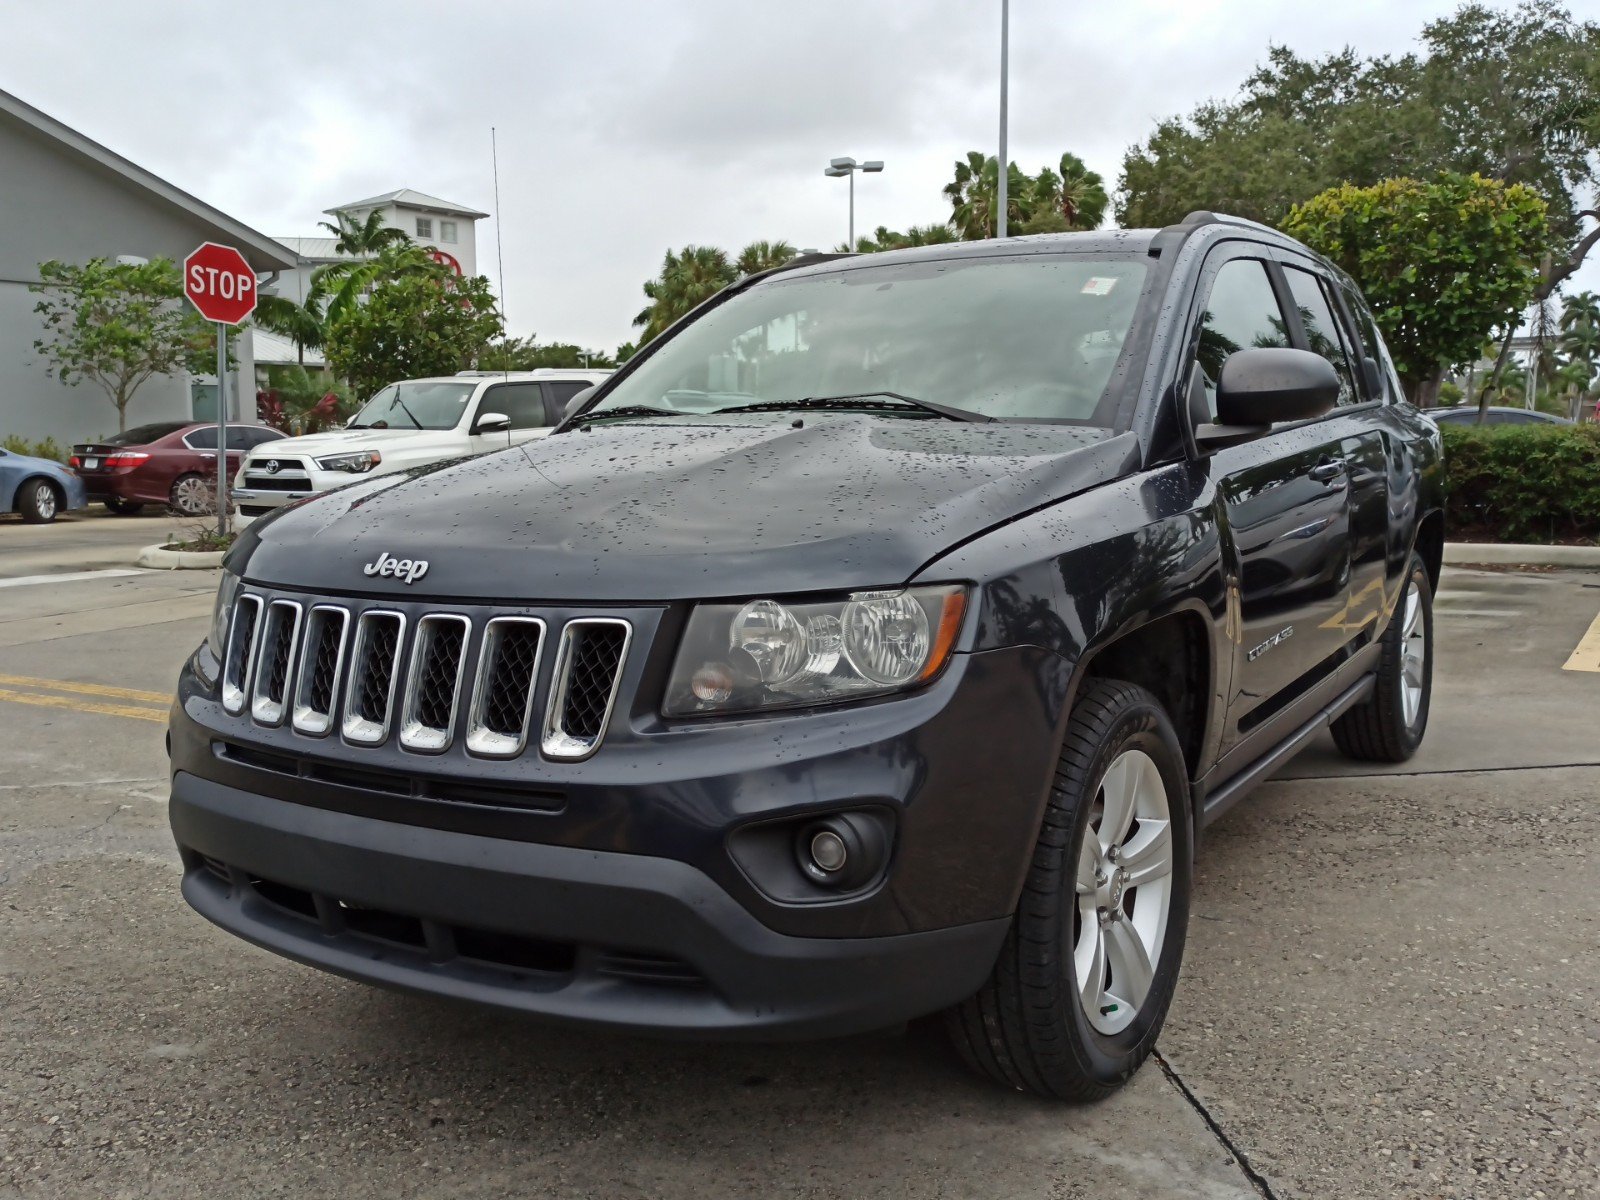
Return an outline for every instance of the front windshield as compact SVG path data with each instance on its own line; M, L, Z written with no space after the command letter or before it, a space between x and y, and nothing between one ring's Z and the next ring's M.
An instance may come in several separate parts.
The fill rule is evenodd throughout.
M1143 257L1051 254L1014 258L959 258L843 269L813 276L773 278L726 300L661 347L614 387L588 417L639 415L641 409L693 414L830 397L882 397L885 411L895 404L889 392L998 419L1037 419L1109 425L1111 381L1137 309L1146 271ZM895 415L930 417L928 411L895 405Z
M406 381L386 386L373 396L349 423L348 428L428 429L439 430L454 428L460 421L475 384L446 381Z

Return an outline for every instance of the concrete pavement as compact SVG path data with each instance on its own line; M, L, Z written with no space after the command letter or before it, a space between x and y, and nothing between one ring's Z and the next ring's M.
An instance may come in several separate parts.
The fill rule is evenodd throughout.
M1449 572L1441 597L1434 723L1421 755L1395 772L1308 754L1228 815L1202 845L1187 964L1161 1048L1172 1075L1151 1064L1123 1094L1095 1107L1056 1106L1002 1093L963 1072L930 1030L801 1046L709 1047L586 1035L364 988L253 950L207 925L182 904L166 821L161 705L183 658L204 634L215 576L198 571L18 585L0 598L0 1196L357 1195L1147 1197L1508 1197L1593 1195L1600 1172L1600 1024L1600 881L1591 862L1600 835L1593 727L1600 674L1560 670L1600 607L1599 575Z

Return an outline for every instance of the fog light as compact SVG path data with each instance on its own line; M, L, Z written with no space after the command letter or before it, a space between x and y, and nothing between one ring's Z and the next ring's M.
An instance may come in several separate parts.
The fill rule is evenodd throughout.
M850 891L865 886L879 874L887 857L887 841L882 823L865 813L851 812L823 817L805 824L799 829L795 844L795 856L802 871L812 882L837 891Z
M836 833L830 830L825 830L814 834L809 848L812 861L819 869L830 874L839 871L845 866L848 859L848 851L844 842Z

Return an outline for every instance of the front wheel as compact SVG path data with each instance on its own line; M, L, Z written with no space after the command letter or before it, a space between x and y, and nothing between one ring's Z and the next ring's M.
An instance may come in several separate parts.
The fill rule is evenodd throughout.
M1424 737L1430 708L1433 662L1432 586L1422 557L1413 552L1407 573L1405 590L1383 636L1373 693L1367 700L1346 712L1331 725L1336 746L1345 756L1357 760L1397 763L1411 759Z
M1093 1100L1109 1095L1130 1078L1152 1050L1173 998L1186 934L1191 876L1191 828L1186 765L1175 732L1159 702L1147 690L1122 681L1096 680L1075 704L1031 866L1013 923L989 980L977 994L947 1012L947 1025L957 1049L971 1066L1007 1087L1062 1099Z
M25 523L49 523L55 520L61 505L61 499L54 485L43 478L27 481L19 488L16 500L16 509Z

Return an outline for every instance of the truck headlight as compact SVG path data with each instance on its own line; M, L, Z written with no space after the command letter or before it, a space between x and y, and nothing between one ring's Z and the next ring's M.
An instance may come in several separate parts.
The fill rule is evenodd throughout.
M231 613L241 580L240 576L228 570L224 570L215 601L211 625L208 637L212 652L220 662L224 657Z
M681 642L663 707L667 716L689 716L819 704L893 692L931 681L943 669L954 646L966 606L967 588L957 585L860 592L830 601L789 603L763 597L742 604L702 604L695 607Z
M382 461L380 453L376 450L342 454L314 459L317 466L323 470L350 473L364 473L373 469Z

